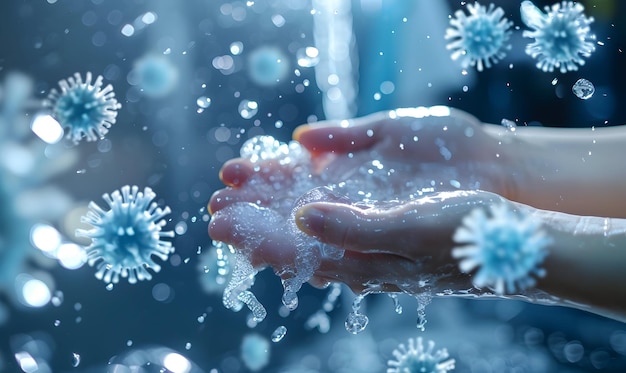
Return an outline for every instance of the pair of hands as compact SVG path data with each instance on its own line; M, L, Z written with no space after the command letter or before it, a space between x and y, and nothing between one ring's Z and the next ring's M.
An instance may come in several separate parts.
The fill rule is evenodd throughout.
M347 121L319 123L297 127L293 138L311 153L312 177L322 185L340 185L347 183L379 188L371 192L378 197L364 203L352 195L305 203L296 210L294 218L298 229L319 241L346 249L341 259L322 258L310 281L313 285L321 286L330 282L344 282L356 292L373 285L384 291L403 291L416 293L426 285L437 292L472 289L470 276L460 273L456 259L452 259L453 235L465 216L477 207L500 203L514 204L515 188L511 183L510 170L515 161L506 150L506 140L497 137L468 113L444 107L397 109ZM257 268L271 266L276 270L296 257L296 243L278 226L291 217L282 212L266 210L291 191L302 176L291 167L272 160L261 161L262 167L246 158L237 158L226 162L220 173L221 179L228 187L214 193L209 203L209 210L212 216L208 231L212 238L239 247L246 246L245 240L255 239L254 251L250 253L251 263ZM373 163L388 166L378 184L369 182L367 166ZM253 177L274 186L270 189L246 187Z

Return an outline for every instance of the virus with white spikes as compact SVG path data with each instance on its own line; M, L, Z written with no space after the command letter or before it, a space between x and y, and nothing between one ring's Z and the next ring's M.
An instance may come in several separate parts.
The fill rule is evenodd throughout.
M506 293L510 294L526 289L535 285L536 281L532 275L539 277L545 276L546 270L540 267L547 254L546 247L551 243L551 239L542 231L539 221L521 212L512 210L506 204L498 204L489 206L490 218L483 208L476 208L463 219L463 223L455 232L453 238L456 243L463 246L455 247L452 251L452 257L460 259L459 266L460 270L465 273L476 271L472 278L473 285L479 288L487 286L493 289L499 295Z
M111 208L107 211L103 211L93 200L89 205L90 210L80 221L94 226L89 230L77 229L75 235L92 239L92 243L86 248L88 263L92 266L97 263L96 278L108 283L117 283L120 276L124 278L128 277L128 282L132 284L139 280L150 280L153 276L146 270L149 268L158 273L161 267L151 257L156 256L165 261L174 250L171 242L160 239L174 236L173 231L162 231L162 227L166 224L164 217L172 211L168 207L162 208L158 207L156 202L152 202L157 195L147 186L142 193L137 186L130 187L126 185L110 194L104 193L103 198Z
M408 349L402 342L392 353L396 360L389 360L388 363L387 373L443 373L455 369L455 359L449 359L449 354L445 348L433 352L435 344L433 341L428 341L428 346L425 348L422 342L422 337L414 339L410 338L408 341Z
M526 53L537 60L536 67L546 72L552 72L557 68L561 73L578 70L578 65L584 65L585 61L582 57L589 57L595 50L594 42L596 38L590 31L590 24L594 21L593 17L585 17L583 4L568 1L564 1L545 8L545 14L530 1L523 1L520 7L521 17L524 24L531 29L523 32L524 37L536 39L526 47Z
M445 39L450 40L446 47L452 51L451 60L459 60L463 70L475 65L478 71L482 71L484 67L489 68L507 55L506 51L512 47L508 42L511 32L512 22L503 17L505 11L491 3L488 8L477 3L467 5L469 15L460 10L455 11L455 18L451 18L450 23L451 27L446 30Z
M66 137L76 143L85 137L87 141L96 141L107 133L109 128L116 122L117 110L121 108L121 104L116 100L112 85L108 85L103 88L103 76L98 76L92 84L92 72L87 72L84 82L78 72L72 77L59 81L60 92L53 88L44 102L44 106L52 111L52 115L63 127L68 129Z

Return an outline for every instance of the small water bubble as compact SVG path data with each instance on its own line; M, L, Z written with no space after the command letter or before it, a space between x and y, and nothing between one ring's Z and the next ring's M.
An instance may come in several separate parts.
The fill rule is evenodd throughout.
M345 322L345 326L346 330L352 334L357 334L363 331L366 327L369 321L368 317L366 315L356 312L350 312L347 317Z
M317 48L313 47L300 48L296 53L297 62L299 66L307 68L316 66L319 62L320 58L319 57L319 52Z
M211 104L211 100L209 97L205 96L201 96L197 98L196 103L198 107L204 109L208 108Z
M286 327L281 325L274 330L271 336L271 340L275 343L280 341L283 339L287 332L287 328Z
M193 345L189 342L188 341L185 345L185 349L188 350L190 350L192 346Z
M242 100L239 105L238 108L239 113L243 119L250 119L254 117L258 112L258 104L256 101L246 100Z
M79 169L81 170L77 170L76 173L79 174L85 174L87 172L86 169Z
M514 121L503 118L501 121L501 125L511 132L513 132L515 131L517 126L515 122Z
M393 293L388 293L389 296L392 300L394 304L396 314L402 314L403 310L403 309L399 301L398 295Z
M56 327L60 326L61 322L61 321L57 319L58 320L55 320L53 325Z
M200 323L204 323L205 319L207 315L206 313L201 314L203 315L198 316L197 320L199 324Z
M56 307L60 306L63 303L64 299L64 295L62 291L56 290L58 291L55 291L52 298L51 299L51 303Z
M593 84L588 80L581 78L576 81L572 88L572 92L580 99L586 100L592 97L595 92L595 88Z
M114 286L113 283L110 283L106 285L105 289L109 291L113 290Z
M72 352L72 366L74 367L78 367L80 363L80 356L79 354L74 352L73 354Z
M126 345L127 347L131 347L133 344L133 342L130 338L128 341L127 339Z
M294 310L297 308L298 304L298 298L297 293L289 290L285 290L283 294L282 301L285 306L290 310Z

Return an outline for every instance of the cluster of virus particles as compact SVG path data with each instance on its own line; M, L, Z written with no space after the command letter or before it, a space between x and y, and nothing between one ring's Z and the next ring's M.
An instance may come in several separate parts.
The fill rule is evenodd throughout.
M547 247L551 241L545 234L537 220L511 209L506 204L490 205L489 209L491 216L487 216L483 208L475 209L463 219L463 225L458 228L453 237L454 241L461 246L454 248L451 255L460 260L459 267L462 272L469 273L480 267L474 275L472 279L474 286L481 288L486 286L492 288L497 294L512 293L526 289L535 284L535 279L532 275L539 277L545 276L545 270L539 267L547 254Z
M526 0L521 3L520 10L522 21L530 29L523 32L523 37L535 39L526 48L526 53L537 60L536 67L546 72L553 72L556 68L562 73L576 70L585 63L583 57L589 57L595 50L595 36L590 30L590 24L594 21L593 17L585 17L583 5L569 1L564 1L545 8L545 14L530 1ZM503 59L511 46L509 40L513 23L505 18L503 9L492 4L486 7L477 3L467 4L468 15L461 10L455 11L455 17L450 20L450 28L446 29L445 39L450 40L446 48L452 51L451 58L459 61L463 69L475 66L480 71Z
M121 192L117 190L110 194L104 194L103 198L109 206L109 210L105 211L92 201L89 205L90 211L80 220L93 226L90 230L77 229L76 235L93 239L92 243L86 249L89 265L97 264L96 278L103 280L107 283L117 283L120 277L128 277L129 283L134 283L138 280L150 280L152 276L146 267L156 272L160 272L160 267L151 257L156 256L165 261L174 250L171 242L162 240L162 238L175 236L173 231L161 231L166 224L164 217L171 212L169 207L161 208L153 200L157 195L147 186L142 193L137 186L125 186L121 187Z

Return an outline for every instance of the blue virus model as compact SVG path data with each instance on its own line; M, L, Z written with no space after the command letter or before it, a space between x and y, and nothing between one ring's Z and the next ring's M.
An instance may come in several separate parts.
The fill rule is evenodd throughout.
M248 58L248 70L251 80L257 84L263 86L268 86L275 85L285 78L289 70L289 63L287 58L285 55L279 48L271 46L263 46L251 52Z
M531 275L541 277L545 276L545 270L539 267L547 254L546 246L552 242L544 233L538 220L519 212L512 211L506 204L497 204L489 207L492 217L488 217L482 208L475 209L463 219L463 225L457 229L453 237L455 242L464 246L454 248L451 253L454 258L461 259L459 267L462 272L468 273L480 267L472 279L474 286L481 288L485 286L493 288L497 294L512 293L535 285L535 280Z
M590 24L594 21L593 17L586 17L583 13L584 9L583 5L569 1L564 1L545 8L545 14L530 1L523 1L520 8L522 22L533 31L526 30L522 33L524 37L532 38L536 40L526 46L526 53L537 60L536 67L546 72L552 72L556 68L562 73L569 71L574 71L578 69L577 64L582 66L585 62L582 57L589 57L595 50L594 41L596 36L590 32Z
M90 230L77 229L76 235L91 238L93 242L86 248L88 263L92 266L98 261L96 278L103 280L107 283L117 283L120 277L128 277L129 283L134 283L138 280L150 280L152 277L145 267L150 268L155 272L160 272L160 266L152 260L153 254L165 261L174 250L171 243L160 239L164 237L174 237L174 232L161 230L166 223L163 217L171 212L168 206L162 209L152 200L157 196L150 188L146 187L142 194L137 186L131 187L127 185L121 188L121 193L117 190L110 195L106 193L102 196L110 207L109 211L105 211L92 201L89 205L90 211L80 220L93 226Z
M116 100L113 88L110 84L103 88L103 76L98 76L92 85L92 74L87 71L84 83L79 73L65 80L61 80L59 84L61 91L52 89L43 105L52 111L52 115L64 128L68 128L67 138L77 143L84 137L89 141L95 141L104 136L116 121L117 111L122 105Z
M455 366L455 359L448 359L449 355L446 349L440 349L433 353L435 343L432 341L428 341L428 347L424 348L421 337L414 339L410 338L408 341L408 349L402 342L392 353L396 360L389 360L388 363L387 373L443 373L453 370Z
M460 59L461 66L465 69L475 65L478 71L482 71L483 67L490 68L492 64L504 58L507 50L511 48L508 40L511 34L510 28L514 24L505 18L503 18L504 12L500 7L496 7L491 3L488 8L477 3L467 5L470 15L466 15L462 10L455 11L455 17L450 20L451 27L446 30L445 39L451 40L447 45L447 49L452 50L451 58L455 60Z
M175 87L178 81L178 70L166 56L160 55L147 55L135 61L133 69L129 74L128 79L130 84L138 86L143 94L149 97L156 98L160 98L169 94Z

